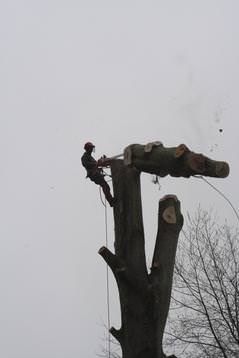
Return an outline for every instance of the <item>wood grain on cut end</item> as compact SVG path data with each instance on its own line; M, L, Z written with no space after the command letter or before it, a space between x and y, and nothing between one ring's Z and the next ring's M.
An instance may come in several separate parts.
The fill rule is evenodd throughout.
M165 221L170 224L175 224L177 220L176 218L176 214L174 206L170 206L168 207L164 210L164 211L162 216Z
M221 178L224 178L228 176L229 174L230 169L228 163L224 162L218 162L216 165L216 175Z

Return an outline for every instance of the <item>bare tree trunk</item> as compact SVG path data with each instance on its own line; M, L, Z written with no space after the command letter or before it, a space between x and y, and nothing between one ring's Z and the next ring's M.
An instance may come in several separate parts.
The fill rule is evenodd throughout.
M114 191L117 201L114 211L115 229L115 255L103 246L98 253L103 257L112 270L118 285L121 309L121 329L110 328L110 332L121 344L123 358L165 358L162 347L162 340L170 303L173 273L178 237L183 224L183 219L180 209L180 204L175 196L167 196L160 200L158 215L158 229L152 265L150 274L147 270L145 256L144 233L142 213L140 183L140 173L137 169L124 166L123 160L115 160L111 165Z

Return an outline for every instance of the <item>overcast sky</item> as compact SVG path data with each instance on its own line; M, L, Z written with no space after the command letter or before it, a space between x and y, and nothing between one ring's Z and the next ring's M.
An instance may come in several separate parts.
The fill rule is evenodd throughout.
M4 358L93 358L100 352L101 338L105 337L102 323L106 321L105 263L96 252L105 243L104 209L100 200L98 187L85 179L85 173L80 161L85 141L93 141L96 146L95 156L119 154L129 143L145 143L159 139L166 147L185 143L193 150L219 160L227 160L232 168L228 179L214 179L210 181L226 194L238 209L238 154L239 24L238 20L239 4L238 0L117 0L1 0L0 5L0 149L1 180L0 229L0 356ZM142 175L142 192L146 237L147 258L150 262L157 226L157 207L159 198L168 193L177 194L184 215L200 203L203 208L214 207L222 218L236 226L235 215L225 200L202 181L194 179L165 178L160 180L161 189L151 183L151 176ZM111 324L119 328L118 299L114 282L111 276ZM113 248L113 229L112 210L108 208L109 242Z

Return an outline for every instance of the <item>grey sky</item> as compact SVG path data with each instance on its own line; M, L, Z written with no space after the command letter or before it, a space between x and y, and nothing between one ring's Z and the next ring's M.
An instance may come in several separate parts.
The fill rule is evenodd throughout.
M0 3L0 92L1 96L0 137L1 189L0 294L0 356L4 358L72 358L81 357L94 358L99 350L104 331L101 324L106 321L105 266L97 251L104 243L104 210L100 201L98 188L84 179L85 174L80 162L84 142L90 140L96 144L96 156L118 154L130 143L146 143L153 140L161 140L167 147L185 142L191 149L215 158L227 160L231 166L231 174L227 179L210 181L231 198L238 209L238 144L239 26L238 19L239 3L235 0L200 0L136 1L78 0L2 1ZM222 198L204 183L195 179L179 179L165 178L161 180L161 190L152 184L150 176L142 175L142 182L147 254L150 260L156 229L157 200L167 193L176 193L181 201L183 214L200 204L204 207L214 206L222 217L226 216L231 224L236 224L235 215ZM119 326L117 292L111 279L112 325ZM109 245L113 248L113 225L111 211L109 208Z

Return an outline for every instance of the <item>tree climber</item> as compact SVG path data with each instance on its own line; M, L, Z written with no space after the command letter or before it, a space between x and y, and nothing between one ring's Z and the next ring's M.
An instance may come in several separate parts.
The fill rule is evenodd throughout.
M104 193L105 197L108 202L110 206L114 206L116 199L111 195L110 188L107 182L105 181L102 167L106 167L110 164L110 160L104 156L102 157L97 161L92 157L92 152L94 151L95 147L93 143L89 142L85 143L84 148L85 152L81 158L82 165L84 166L87 172L87 179L88 177L92 181L98 185L100 185Z

